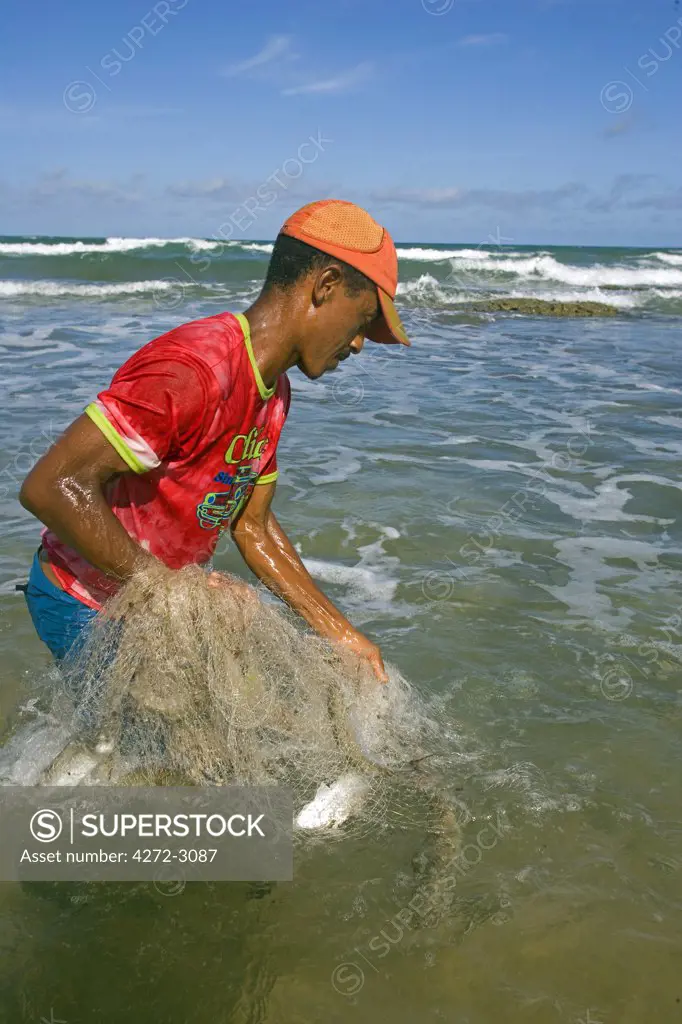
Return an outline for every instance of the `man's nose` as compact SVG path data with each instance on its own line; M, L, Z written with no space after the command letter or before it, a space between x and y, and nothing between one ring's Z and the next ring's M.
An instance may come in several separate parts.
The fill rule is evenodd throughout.
M353 340L350 345L350 348L353 354L359 354L362 350L365 342L365 338L363 334L358 334Z

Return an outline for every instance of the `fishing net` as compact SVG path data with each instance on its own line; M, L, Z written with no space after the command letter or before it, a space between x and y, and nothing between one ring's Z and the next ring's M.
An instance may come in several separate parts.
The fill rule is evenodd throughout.
M347 814L351 802L355 826L431 818L450 821L448 804L437 792L434 769L444 755L441 732L411 687L391 666L389 684L382 685L362 663L307 631L277 602L262 599L258 590L226 575L216 587L196 565L174 572L158 564L135 575L98 615L81 650L63 668L64 687L72 700L74 734L86 745L107 753L110 777L142 784L281 784L291 788L302 827L316 827L315 798L325 797L328 814L319 821L332 826ZM343 813L333 811L334 800L344 805Z

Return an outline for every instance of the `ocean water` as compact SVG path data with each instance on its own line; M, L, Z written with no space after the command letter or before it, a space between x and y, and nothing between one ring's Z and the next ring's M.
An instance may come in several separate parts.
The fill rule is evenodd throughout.
M377 641L448 725L461 805L462 854L448 911L434 923L409 908L423 836L405 832L321 846L297 864L294 883L266 887L193 883L174 896L146 885L0 887L0 1019L14 1022L49 1020L175 1024L421 1021L616 1024L679 1020L682 878L682 373L679 356L682 303L682 251L413 244L400 246L399 304L414 344L409 351L372 345L317 383L292 372L293 403L281 444L276 512L315 577L352 620ZM25 579L39 528L17 503L18 487L35 460L138 346L179 322L227 309L242 311L258 294L271 245L200 240L1 238L0 243L0 736L19 726L49 658L34 634L17 583ZM466 313L461 303L491 295L609 302L620 310L615 318L586 320ZM233 549L219 554L218 566L246 573Z

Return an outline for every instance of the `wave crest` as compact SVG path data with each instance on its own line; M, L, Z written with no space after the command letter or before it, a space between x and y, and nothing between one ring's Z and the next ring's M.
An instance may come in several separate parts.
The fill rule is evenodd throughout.
M168 239L151 237L143 238L110 237L103 242L93 242L83 241L47 243L43 242L0 243L0 255L39 256L63 256L94 253L123 253L143 249L156 247L160 248L171 245L184 245L195 251L218 248L220 242L188 237Z

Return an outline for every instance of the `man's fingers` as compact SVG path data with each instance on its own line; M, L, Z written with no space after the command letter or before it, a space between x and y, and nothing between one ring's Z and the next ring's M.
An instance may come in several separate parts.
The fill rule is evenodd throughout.
M243 599L257 603L258 597L253 587L242 581L225 575L215 571L208 575L207 580L208 586L212 588L229 587L238 592Z

